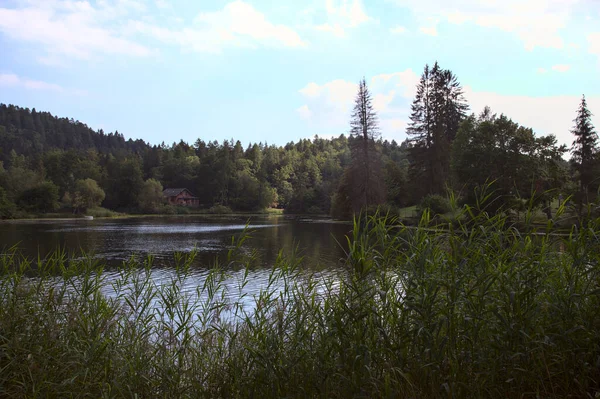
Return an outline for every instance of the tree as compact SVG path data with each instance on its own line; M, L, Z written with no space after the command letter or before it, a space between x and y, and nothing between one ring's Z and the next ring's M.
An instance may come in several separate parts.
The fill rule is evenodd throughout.
M59 206L58 201L59 196L58 193L58 187L50 181L44 181L38 185L23 192L18 199L18 204L24 209L31 212L38 212L45 213L57 210Z
M106 188L106 198L105 202L110 208L117 209L124 209L135 208L138 203L139 193L143 184L141 161L138 157L130 157L122 159L116 159L112 157L108 160L106 182L102 186Z
M592 114L587 107L585 96L583 96L574 121L575 125L571 132L576 137L571 148L572 157L571 162L574 168L578 172L579 186L579 194L578 192L580 210L583 201L589 202L589 192L593 183L595 183L595 169L597 165L598 149L598 137L591 120Z
M379 128L377 115L373 108L371 95L364 78L360 82L350 122L350 146L352 158L348 171L343 175L343 181L338 188L342 190L351 190L347 193L338 193L337 198L349 197L352 211L357 212L364 208L383 203L385 198L385 185L383 181L381 161L381 156L376 147L375 141L379 136Z
M0 219L8 219L14 217L16 213L16 207L14 203L8 198L4 189L0 186Z
M460 85L456 77L451 71L441 69L436 61L432 69L426 65L417 88L417 92L411 107L411 115L407 133L410 138L410 153L411 165L410 170L411 180L416 183L415 187L418 198L428 194L442 193L449 178L450 162L450 148L468 108Z
M105 192L100 188L95 180L88 178L86 179L78 179L75 183L73 192L66 192L63 198L63 202L69 204L73 209L75 213L78 213L80 209L88 209L93 207L100 206L105 197Z
M143 183L138 199L139 208L144 212L155 213L160 211L160 207L166 202L163 195L163 187L159 181L154 179L148 179Z
M559 177L561 157L566 150L564 146L558 147L554 135L536 137L531 129L519 125L503 115L497 116L488 107L477 117L471 115L462 123L452 148L452 169L464 189L468 203L475 204L475 190L488 183L493 182L494 198L486 209L492 213L515 206L524 199L533 199L540 205L545 205L547 209L550 201L558 192L549 190L556 187L563 180Z

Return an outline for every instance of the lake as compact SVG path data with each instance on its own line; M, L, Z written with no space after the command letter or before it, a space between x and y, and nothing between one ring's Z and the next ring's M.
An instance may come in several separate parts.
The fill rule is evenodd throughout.
M263 267L271 267L280 249L289 254L296 246L305 260L305 265L317 269L335 267L344 255L345 236L353 227L346 223L338 223L327 219L291 217L279 215L251 216L202 216L143 217L85 220L81 219L61 220L31 220L0 223L0 247L3 251L16 244L26 256L45 256L58 248L63 248L69 253L78 254L82 251L107 261L108 265L115 265L133 256L155 255L157 265L168 265L173 258L173 252L189 252L196 248L199 252L197 264L209 267L216 257L223 258L231 246L232 238L240 235L248 222L252 237L245 242L242 248L246 253L256 249Z
M31 258L44 257L58 248L63 248L70 254L78 255L82 251L104 260L109 267L105 274L108 283L120 279L116 266L134 255L142 257L152 254L155 258L152 280L159 286L169 283L175 275L172 265L174 252L190 252L195 248L199 251L193 270L181 285L182 291L192 293L204 283L215 258L224 259L231 246L232 238L241 235L248 221L251 238L245 241L242 247L244 253L257 252L259 264L246 275L241 271L231 271L230 276L224 283L229 299L235 301L247 294L246 300L251 307L252 297L268 284L270 271L280 250L289 255L295 247L304 259L303 267L324 277L334 275L339 269L344 256L345 236L352 228L351 224L334 222L326 219L314 219L272 215L268 216L201 216L139 217L112 219L35 220L0 223L0 249L4 252L13 245L18 245L23 254ZM248 280L241 293L237 288L242 278ZM109 297L113 293L109 283L105 292Z

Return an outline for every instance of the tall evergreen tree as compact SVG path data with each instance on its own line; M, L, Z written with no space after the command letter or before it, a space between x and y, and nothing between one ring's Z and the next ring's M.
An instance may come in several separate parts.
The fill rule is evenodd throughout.
M419 197L426 194L443 192L445 184L449 178L450 156L450 146L455 137L461 122L465 117L468 106L464 98L462 88L452 71L441 69L437 61L431 69L426 65L417 88L417 92L411 107L410 122L406 133L410 136L411 180L419 182L418 186L421 192L416 193Z
M372 103L372 98L364 78L360 82L350 122L351 149L352 161L346 176L350 183L348 186L351 206L353 211L357 212L372 205L377 205L383 203L385 198L385 188L382 175L381 158L375 146L375 140L380 136L378 119Z
M597 165L598 147L598 137L591 120L592 114L587 107L587 103L584 95L577 111L577 115L574 121L575 126L570 132L576 136L571 149L572 157L571 162L575 169L579 174L579 204L581 205L584 200L589 201L589 193L591 186L594 182L594 170Z

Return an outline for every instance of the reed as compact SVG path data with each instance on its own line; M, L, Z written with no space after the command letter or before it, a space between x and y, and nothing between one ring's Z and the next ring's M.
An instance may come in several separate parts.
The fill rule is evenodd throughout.
M591 220L564 236L554 236L552 222L538 230L530 226L518 231L504 216L488 216L483 210L466 207L448 221L438 218L435 224L426 210L417 229L405 226L384 215L358 217L348 239L344 270L328 275L307 272L300 256L281 253L258 295L248 295L246 286L254 267L253 258L241 250L249 231L236 238L225 262L212 264L199 281L194 281L195 253L175 255L172 267L157 280L152 258L126 261L117 271L107 271L102 261L56 252L45 259L28 260L14 247L1 258L0 297L0 396L11 397L402 397L520 397L600 397L600 259L599 220Z

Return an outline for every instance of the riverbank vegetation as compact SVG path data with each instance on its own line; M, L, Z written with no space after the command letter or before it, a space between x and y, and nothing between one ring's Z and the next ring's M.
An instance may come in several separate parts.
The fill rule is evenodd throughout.
M172 214L187 212L166 204L161 192L165 188L187 188L198 198L204 210L253 212L268 208L279 208L291 213L330 214L338 218L350 219L353 213L383 204L394 210L431 204L447 207L449 189L463 204L474 205L476 188L491 182L498 197L494 212L521 212L525 204L532 200L548 219L552 219L551 203L570 196L576 205L575 214L579 217L586 204L595 201L600 183L597 135L584 96L575 115L572 147L560 146L553 135L541 136L511 120L509 116L496 114L488 108L470 111L456 74L436 64L424 68L412 105L406 140L400 143L382 139L377 117L365 78L360 83L347 135L326 139L316 137L280 146L258 143L243 144L232 139L220 143L202 138L191 144L182 141L153 146L140 140L126 140L120 132L94 131L81 122L11 105L0 104L0 219L52 213L58 209L77 214L99 206L118 212ZM564 158L568 152L571 157L568 163Z
M101 261L57 253L44 260L28 261L15 248L0 259L0 397L118 396L159 397L518 397L597 397L600 393L600 315L600 260L599 219L585 218L565 236L554 235L551 221L540 230L529 224L517 230L505 215L487 213L482 205L454 210L462 214L451 223L431 220L426 210L418 228L408 228L387 217L357 218L342 267L336 275L311 273L297 254L281 254L260 291L248 294L244 289L255 268L253 257L239 250L251 232L238 237L225 262L208 267L205 280L189 282L190 271L201 266L194 263L194 254L176 255L169 273L152 267L152 259L127 261L117 270L106 270Z

